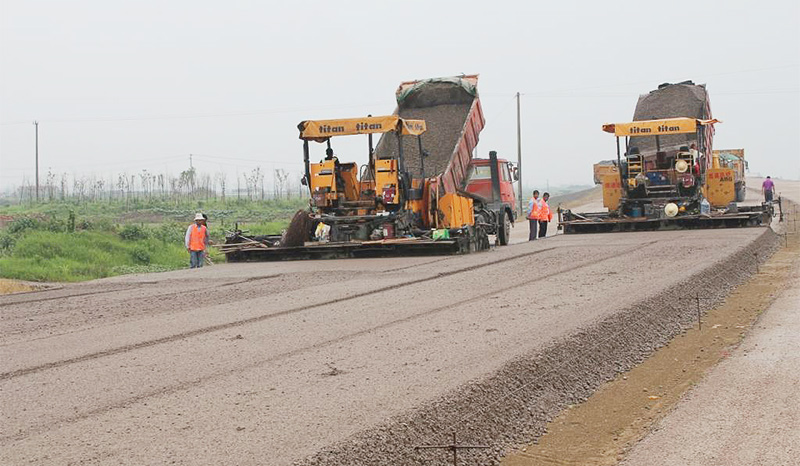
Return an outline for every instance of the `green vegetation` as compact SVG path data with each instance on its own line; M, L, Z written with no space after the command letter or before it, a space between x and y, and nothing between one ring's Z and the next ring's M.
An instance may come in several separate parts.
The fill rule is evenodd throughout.
M0 231L0 277L36 281L79 281L130 273L167 271L187 267L189 258L184 246L184 234L196 211L208 213L212 242L222 243L226 232L238 224L239 228L253 234L279 234L287 225L295 211L306 206L303 199L273 201L186 202L180 203L162 201L140 202L127 204L119 201L78 203L66 202L43 203L31 206L0 205L0 215L9 215L14 219ZM210 254L214 262L224 262L224 256L211 247Z
M234 222L257 222L282 221L288 219L299 209L306 208L308 204L307 199L301 198L259 201L239 200L204 200L188 201L161 200L153 199L121 200L117 199L89 202L79 202L72 200L46 202L38 204L12 204L7 201L0 200L0 215L18 216L23 215L48 218L59 218L65 221L71 211L77 219L93 222L102 222L106 224L146 223L159 223L171 221L189 222L197 211L205 212L215 224L221 226L233 226Z
M78 281L110 276L122 273L160 271L175 269L185 266L187 254L181 244L167 244L157 240L125 241L108 232L79 231L72 233L41 231L35 231L23 236L16 244L11 255L0 258L0 273L5 277L36 281Z

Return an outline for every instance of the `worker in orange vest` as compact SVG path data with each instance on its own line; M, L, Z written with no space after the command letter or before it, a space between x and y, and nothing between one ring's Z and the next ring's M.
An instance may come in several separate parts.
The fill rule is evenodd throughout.
M553 218L552 212L547 202L550 197L549 193L545 192L542 197L539 213L539 238L543 238L546 237L547 230L548 224Z
M539 198L539 190L534 190L527 209L527 217L529 220L529 241L537 240L537 229L541 206L541 201Z
M208 245L208 235L207 228L204 224L204 218L202 213L197 213L194 218L195 223L189 226L185 235L185 246L190 255L190 268L198 268L203 266L205 251Z

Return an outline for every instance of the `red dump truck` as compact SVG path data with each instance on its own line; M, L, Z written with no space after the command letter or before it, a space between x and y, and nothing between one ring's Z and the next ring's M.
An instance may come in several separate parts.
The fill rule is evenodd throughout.
M476 209L483 211L477 215L487 219L484 226L488 234L495 236L498 244L507 245L511 226L516 218L516 200L512 183L518 179L516 168L506 160L496 158L496 153L487 159L472 158L479 135L485 124L481 103L476 91L478 80L477 74L454 77L426 79L401 83L396 93L398 105L394 113L405 119L420 119L426 121L428 131L422 137L424 157L420 157L419 145L410 144L403 149L413 176L417 174L423 177L435 174L442 193L458 193L473 198ZM383 137L375 153L384 154ZM393 145L389 145L390 153L394 156ZM492 181L493 173L497 180L496 187Z

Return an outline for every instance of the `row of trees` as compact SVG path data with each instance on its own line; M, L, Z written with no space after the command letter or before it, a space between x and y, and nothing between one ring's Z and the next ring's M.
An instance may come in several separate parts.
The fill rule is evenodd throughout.
M89 202L120 200L126 201L169 201L218 199L224 201L231 199L254 201L258 200L290 198L297 196L304 196L304 190L299 180L302 175L282 169L274 169L271 174L271 181L267 179L267 172L258 167L249 172L237 174L232 181L228 174L223 172L213 173L198 172L193 166L177 175L166 173L156 173L146 170L134 174L120 173L114 176L80 175L48 171L44 179L40 181L39 191L37 196L35 180L24 178L21 185L14 192L14 197L21 203L49 202L62 201Z

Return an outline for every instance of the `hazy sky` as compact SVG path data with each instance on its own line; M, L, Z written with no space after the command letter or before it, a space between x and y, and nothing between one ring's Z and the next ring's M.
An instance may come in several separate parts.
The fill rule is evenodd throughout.
M392 113L396 86L403 80L479 72L479 89L487 122L477 150L482 157L492 150L516 160L516 119L514 93L522 92L523 167L526 184L591 184L591 164L615 156L613 137L600 131L602 123L631 120L637 97L663 83L691 79L708 85L714 116L721 120L714 143L716 148L745 148L751 172L800 179L800 11L797 0L628 2L569 1L549 2L517 1L264 1L70 1L0 0L0 187L17 185L34 174L34 119L40 122L40 172L94 173L103 176L147 170L176 173L188 167L190 153L199 171L241 173L258 166L267 171L280 167L300 174L302 155L296 124L302 120ZM366 160L366 138L353 137L333 142L342 160Z

